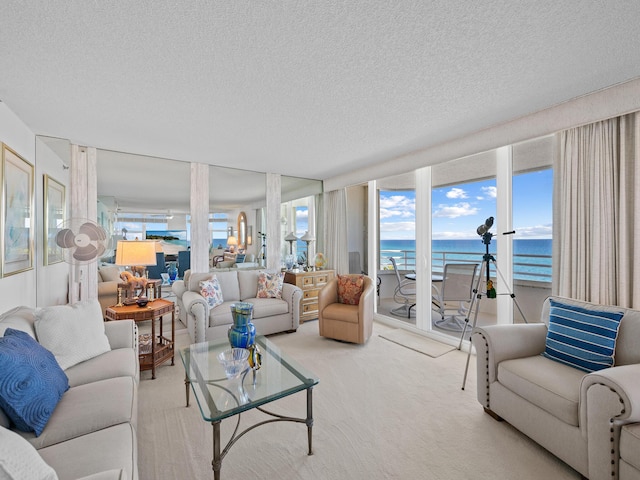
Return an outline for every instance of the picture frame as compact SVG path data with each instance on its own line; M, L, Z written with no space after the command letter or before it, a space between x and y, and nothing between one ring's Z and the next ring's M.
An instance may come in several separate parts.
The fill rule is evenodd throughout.
M0 269L3 277L33 269L34 231L34 166L2 142L2 171L1 175L2 195L1 199L2 209L2 214L0 218L1 242L1 256Z
M66 190L65 186L45 173L43 176L44 180L43 189L44 193L43 244L43 261L45 266L58 263L64 261L62 250L56 245L56 236L59 229L64 223L66 219Z

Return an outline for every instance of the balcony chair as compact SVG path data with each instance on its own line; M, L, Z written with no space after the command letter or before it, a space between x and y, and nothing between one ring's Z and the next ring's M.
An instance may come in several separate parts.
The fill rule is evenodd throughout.
M416 288L414 280L402 279L398 270L395 258L391 257L389 259L393 266L397 282L394 292L394 302L401 304L401 306L391 310L390 314L401 316L411 317L411 312L416 303Z
M324 337L346 342L361 344L366 343L372 333L373 317L373 307L375 288L372 280L364 275L338 275L338 277L329 281L318 294L318 312L319 334Z
M432 296L432 303L437 307L436 309L440 314L441 318L433 322L435 326L442 329L452 331L462 331L465 324L465 318L469 303L473 297L474 280L476 277L476 272L478 268L478 264L462 263L458 264L451 263L445 264L442 283L440 287L432 284L433 293ZM452 310L456 313L448 315L445 312ZM449 302L457 302L453 306Z

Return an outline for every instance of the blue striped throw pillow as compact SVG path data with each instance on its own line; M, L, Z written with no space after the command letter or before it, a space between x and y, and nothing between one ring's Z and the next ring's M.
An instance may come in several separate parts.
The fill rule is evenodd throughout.
M550 300L550 314L544 356L587 372L597 371L614 365L615 346L619 327L624 312L595 310Z

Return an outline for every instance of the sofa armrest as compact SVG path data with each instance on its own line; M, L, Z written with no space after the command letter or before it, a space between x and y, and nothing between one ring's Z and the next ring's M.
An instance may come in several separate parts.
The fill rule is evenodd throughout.
M193 343L198 343L206 341L206 331L209 320L210 307L206 299L197 292L189 291L185 291L182 297L183 307L186 313L187 327Z
M134 320L119 320L117 321L112 321L104 322L105 333L110 343L111 349L126 348L136 348L136 333L137 329Z
M471 337L472 342L476 350L477 380L477 399L486 408L490 408L489 385L497 379L497 367L500 362L510 359L521 358L537 355L544 352L547 329L546 325L542 323L494 325L475 328Z
M171 286L172 293L173 292L176 296L176 297L181 298L185 292L186 290L186 286L184 280L175 280Z
M300 324L300 314L301 308L300 306L302 298L302 290L295 285L287 283L282 283L282 297L288 304L289 310L292 314L292 330L297 330Z
M582 433L587 439L590 478L616 478L619 458L619 448L620 430L624 424L640 422L640 384L637 380L640 376L640 364L635 364L604 369L588 374L582 379L580 395L580 424Z

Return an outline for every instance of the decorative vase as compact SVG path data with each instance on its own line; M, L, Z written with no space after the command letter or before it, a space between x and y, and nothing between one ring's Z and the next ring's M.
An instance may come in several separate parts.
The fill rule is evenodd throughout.
M175 264L171 263L168 267L167 270L168 276L169 274L169 279L170 283L172 283L176 280L177 276L178 270Z
M251 303L243 302L239 302L233 304L230 306L234 324L228 329L228 336L231 347L240 348L250 348L255 342L255 327L252 321L253 306Z

